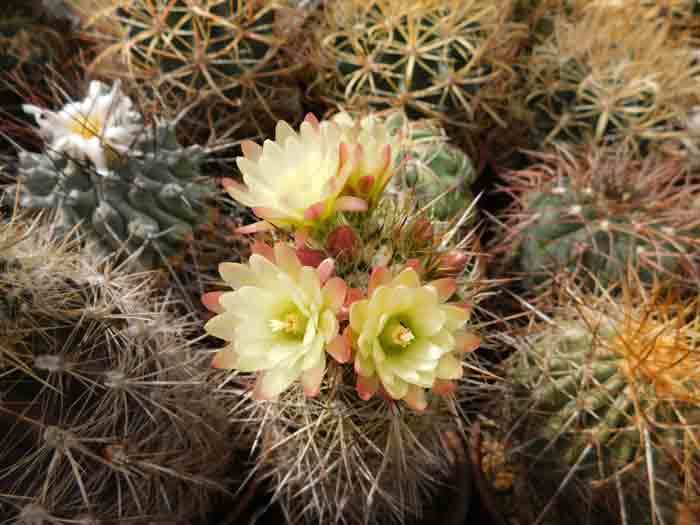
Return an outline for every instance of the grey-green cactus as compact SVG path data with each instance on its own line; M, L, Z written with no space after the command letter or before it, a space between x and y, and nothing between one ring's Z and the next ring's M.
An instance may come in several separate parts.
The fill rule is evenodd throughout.
M181 147L176 139L174 125L166 122L149 129L140 124L140 117L130 110L130 100L116 98L114 89L108 93L105 86L92 84L90 96L75 109L76 104L70 104L59 113L48 112L29 106L26 110L34 113L40 124L42 133L51 139L43 153L20 152L18 170L22 193L21 204L26 207L59 209L63 226L70 227L80 224L98 239L101 246L111 251L122 250L126 253L138 253L141 261L150 266L176 253L195 228L207 219L207 199L214 195L214 183L203 179L200 169L205 152L199 146ZM53 121L62 119L63 130ZM126 100L124 107L116 107Z
M31 524L112 523L188 523L208 511L218 490L222 490L227 461L231 453L225 420L200 375L199 357L184 336L188 323L168 313L168 305L154 300L148 273L129 274L98 267L94 258L77 250L75 239L53 239L50 227L17 219L0 226L0 461L0 515L5 523Z

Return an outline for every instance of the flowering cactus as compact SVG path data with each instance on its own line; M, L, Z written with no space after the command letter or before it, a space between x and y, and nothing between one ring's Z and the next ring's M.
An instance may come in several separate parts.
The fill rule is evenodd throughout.
M84 100L67 104L58 112L49 111L32 105L23 105L23 110L35 117L41 133L47 141L47 150L53 154L67 155L75 160L90 160L99 174L104 175L109 171L109 165L115 162L118 154L126 154L129 148L143 130L139 114L132 110L132 101L121 92L119 82L115 82L111 88L98 81L92 81L89 86L88 96Z
M358 374L357 387L359 395L364 399L369 399L381 385L392 399L402 399L415 410L423 410L426 406L425 389L450 390L449 381L462 377L461 363L456 353L473 350L479 346L479 339L473 334L460 330L470 317L467 310L459 306L445 303L456 290L456 281L447 277L422 286L415 269L407 268L393 278L386 268L379 267L373 271L369 286L369 298L355 302L350 309L350 325L357 348L355 367Z
M300 379L306 394L312 396L317 394L326 368L326 349L338 334L339 325L336 317L345 300L346 286L341 278L329 278L333 267L324 263L317 268L302 266L292 248L280 243L265 254L253 253L247 265L236 263L223 263L220 267L221 277L237 291L231 292L213 292L203 297L205 305L219 314L206 324L205 329L209 334L231 342L214 357L214 368L236 369L245 372L261 372L253 394L260 399L272 399L289 387L295 380Z

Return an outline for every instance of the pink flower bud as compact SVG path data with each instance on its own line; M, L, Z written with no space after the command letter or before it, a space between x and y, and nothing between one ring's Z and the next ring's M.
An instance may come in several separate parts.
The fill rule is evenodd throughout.
M310 266L316 268L324 261L327 257L326 253L320 250L316 250L308 247L309 246L303 246L296 248L296 254L298 259L303 266Z
M462 250L454 249L444 254L440 255L438 259L437 271L440 276L456 277L464 271L465 267L470 260L470 256Z
M426 248L432 243L434 236L434 231L432 223L428 219L421 217L413 223L410 229L410 239L415 247L420 248Z
M326 247L330 254L337 259L346 260L351 259L357 255L360 244L358 236L350 226L338 226L329 236L327 240Z

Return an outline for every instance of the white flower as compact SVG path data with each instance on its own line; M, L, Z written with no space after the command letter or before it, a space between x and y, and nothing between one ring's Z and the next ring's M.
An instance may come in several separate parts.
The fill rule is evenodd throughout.
M133 109L132 101L120 91L120 82L115 82L111 89L106 85L97 81L91 81L88 95L83 101L68 103L58 113L30 105L23 105L23 110L35 117L50 154L67 155L76 160L83 160L87 159L93 163L97 172L104 175L109 171L110 163L114 162L118 154L125 154L143 128L140 117Z
M462 329L469 316L463 307L445 303L456 289L455 280L447 277L421 286L419 275L411 268L407 268L393 278L387 268L379 267L373 271L369 285L369 297L352 304L350 311L350 326L357 350L355 358L355 369L358 374L357 389L362 398L369 399L381 385L391 398L403 400L414 409L421 410L426 407L425 388L446 392L453 386L452 381L462 376L461 353L473 350L479 345L479 337Z
M325 370L327 352L331 343L338 338L339 324L336 316L344 303L346 292L345 282L339 278L328 278L333 268L330 259L321 264L318 269L301 265L293 249L280 243L266 253L253 253L248 264L226 263L220 265L221 277L236 290L232 292L204 294L203 301L206 306L219 314L207 322L205 329L209 334L231 342L214 357L214 368L236 369L243 372L261 372L253 394L258 399L272 399L289 387L295 380L300 379L307 395L317 395Z

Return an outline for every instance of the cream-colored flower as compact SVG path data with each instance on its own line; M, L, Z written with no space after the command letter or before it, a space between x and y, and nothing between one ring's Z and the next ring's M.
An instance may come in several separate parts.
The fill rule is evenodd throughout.
M224 187L235 200L253 209L254 213L264 221L238 230L247 233L264 230L274 226L287 229L307 229L328 218L337 211L365 211L367 206L364 201L355 197L340 195L352 170L348 148L342 144L342 127L336 123L329 121L319 122L310 114L301 125L298 134L284 120L277 123L274 141L266 140L262 147L251 141L245 141L242 145L244 156L236 158L238 167L242 174L244 186L231 179L224 180Z
M231 292L206 294L203 300L205 305L219 314L207 322L205 329L209 334L230 342L216 356L213 363L214 368L236 369L243 372L262 372L257 381L254 394L257 399L271 399L289 387L296 380L300 378L307 395L316 395L325 371L327 346L338 336L339 326L337 316L345 300L346 286L341 278L329 278L332 268L329 260L316 268L301 265L292 248L280 243L266 252L254 253L247 264L223 263L219 268L222 278L236 290Z
M115 161L118 154L125 154L143 129L140 115L134 111L132 101L121 92L119 82L115 82L111 88L98 81L91 81L88 94L84 100L67 104L58 112L49 111L32 105L23 105L23 111L34 116L39 126L40 132L47 142L47 149L50 154L67 155L76 160L90 160L94 165L97 172L103 175L108 172L110 163Z
M344 193L357 196L367 201L369 207L374 207L377 203L396 170L396 165L401 146L401 137L399 133L393 133L384 120L373 115L369 115L361 119L354 120L349 114L343 112L335 115L331 120L342 127L342 142L348 145L350 151L352 171L348 178Z
M455 279L446 278L422 286L415 269L407 268L393 278L387 268L379 267L373 272L370 281L368 298L354 303L350 310L350 324L356 347L355 368L358 375L358 393L366 400L381 386L392 399L402 399L410 406L418 410L426 408L425 389L432 388L443 392L447 390L446 383L462 377L461 353L475 349L479 343L478 337L463 330L469 314L463 307L445 303L456 289Z

